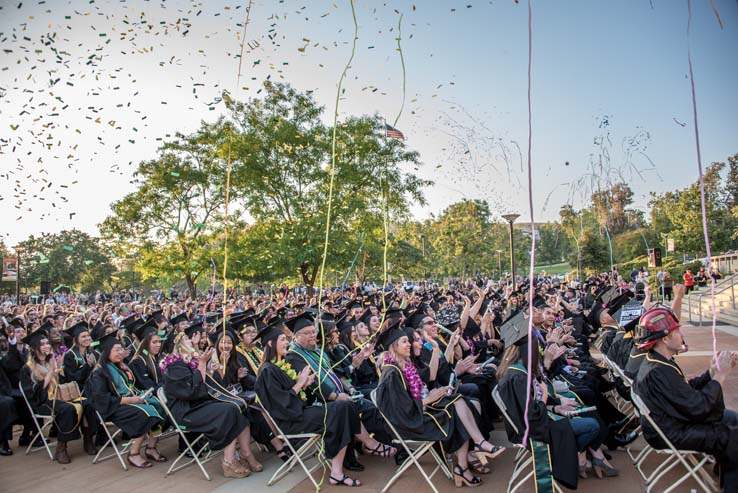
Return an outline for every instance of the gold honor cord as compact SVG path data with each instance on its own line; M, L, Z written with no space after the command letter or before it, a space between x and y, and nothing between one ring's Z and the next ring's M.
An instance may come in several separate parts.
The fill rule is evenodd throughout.
M223 276L223 286L224 290L223 299L223 307L222 328L223 336L225 336L226 328L227 289L227 277L228 251L227 247L228 243L229 200L230 196L231 158L233 130L230 130L228 137L228 148L226 178L225 197L224 226L224 253ZM240 83L244 47L246 36L246 32L250 17L253 0L250 0L246 10L246 15L243 27L237 76L236 91Z
M339 78L335 101L332 137L330 177L324 246L319 278L319 289L318 298L322 297L324 278L324 273L327 256L330 233L330 222L332 210L332 203L336 171L336 146L338 111L339 103L343 82L354 58L356 50L356 45L358 38L358 25L355 8L353 0L349 0L354 26L354 33L351 54ZM324 371L323 366L325 346L325 332L323 324L319 323L321 334L321 352L318 365L318 389L323 400L326 401L322 391L322 385L320 385L320 373ZM320 445L320 454L324 454L324 440L326 431L328 406L327 403L324 407L322 438ZM316 491L320 489L325 479L325 468L324 468ZM322 307L319 300L318 317L320 321L322 311Z

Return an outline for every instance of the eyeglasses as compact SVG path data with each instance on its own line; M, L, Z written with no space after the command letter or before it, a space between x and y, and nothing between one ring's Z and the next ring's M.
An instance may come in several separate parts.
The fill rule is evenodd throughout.
M435 323L435 321L433 320L427 320L422 323L425 325L434 325Z

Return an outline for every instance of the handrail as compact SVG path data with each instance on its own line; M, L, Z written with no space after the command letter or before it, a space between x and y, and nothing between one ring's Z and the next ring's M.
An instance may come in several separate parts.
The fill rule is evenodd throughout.
M735 286L738 280L738 274L735 274L728 276L717 283L714 292L715 296L721 294L729 289L731 290L731 297L732 309L736 310ZM688 301L689 322L693 322L692 317L692 301L693 297L697 297L697 301L699 310L699 323L702 324L703 320L702 300L705 295L712 295L712 290L711 289L690 293L687 297Z

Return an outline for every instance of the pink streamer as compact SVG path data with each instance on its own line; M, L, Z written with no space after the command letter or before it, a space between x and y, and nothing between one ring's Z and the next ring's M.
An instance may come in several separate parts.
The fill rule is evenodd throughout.
M528 189L531 235L532 241L530 255L529 280L529 312L528 335L528 358L527 387L529 390L526 397L525 413L524 414L525 430L521 444L526 444L528 439L530 429L528 416L532 387L532 358L534 343L537 345L537 339L533 337L533 317L534 279L535 251L536 242L534 216L532 185L532 167L531 163L532 145L532 120L531 87L532 47L532 11L531 0L528 0L528 68L527 72L528 80L527 92L528 114L528 142L527 155Z
M691 0L687 0L688 16L687 33L687 37L689 76L691 87L691 91L695 139L699 175L701 206L701 210L704 236L706 248L706 266L709 274L711 272L712 263L711 256L711 249L707 221L703 168L701 158L701 152L698 123L696 95L691 54L691 49L689 41L690 37L691 19ZM716 321L715 278L710 274L711 282L712 329L713 347L713 361L719 371L719 366L717 354ZM722 29L722 23L718 14L718 19ZM715 12L717 16L717 10Z

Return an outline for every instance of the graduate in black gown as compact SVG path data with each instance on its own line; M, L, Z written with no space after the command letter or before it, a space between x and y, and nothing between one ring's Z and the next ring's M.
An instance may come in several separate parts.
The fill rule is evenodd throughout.
M243 413L246 404L244 400L232 395L207 374L207 367L215 352L214 348L210 348L202 353L198 353L188 335L184 331L175 337L172 354L165 357L161 364L164 377L164 389L169 408L178 424L185 427L187 432L204 434L212 450L224 449L222 468L225 477L243 478L254 472L259 472L264 468L256 461L250 446L251 439L249 421Z
M341 399L328 402L322 406L308 405L306 391L315 381L316 375L308 365L298 374L284 358L288 351L289 341L277 319L260 332L257 337L263 342L264 359L256 381L256 392L263 406L282 431L288 434L311 433L323 433L324 453L331 460L330 483L356 487L361 486L361 482L345 475L343 469L343 462L347 446L355 436L369 448L376 448L382 446L366 432L350 399ZM392 456L397 451L392 448Z
M94 407L106 421L111 421L122 430L125 435L133 439L127 458L129 464L137 468L149 468L153 464L148 461L164 462L168 459L161 455L156 448L157 439L164 421L164 411L157 399L136 389L133 373L124 362L125 350L121 341L113 333L105 336L99 341L100 355L99 364L91 375L89 385ZM148 441L142 455L141 447L148 436Z
M483 481L472 473L469 468L468 456L471 441L476 456L484 463L505 451L504 447L494 446L485 440L476 423L472 411L463 397L455 392L453 388L438 386L423 397L423 383L411 361L412 344L409 337L414 337L414 330L391 327L380 335L378 344L388 350L379 357L383 358L382 372L376 394L378 407L404 439L411 439L442 442L444 453L451 452L456 454L457 464L454 468L454 477L457 486L465 485L472 487L480 485Z
M84 389L97 360L98 354L91 348L92 340L87 322L80 322L68 328L65 332L73 339L73 344L64 355L63 361L64 379L65 382L76 382L81 390Z
M52 354L47 332L43 330L38 330L24 337L23 342L29 346L28 360L21 370L21 383L23 390L35 413L54 415L54 423L57 429L57 442L54 459L63 465L71 462L67 449L67 442L80 438L80 428L82 424L86 441L92 442L93 437L97 430L97 419L90 401L82 398L74 402L67 402L56 399L56 393L59 383L59 375L61 368L57 368L56 361Z
M163 379L161 369L159 365L161 357L161 349L163 344L162 337L166 337L166 330L158 329L157 324L153 318L136 330L136 337L141 341L135 353L130 361L129 366L134 375L136 388L145 391L149 389L154 389L153 396L157 389L163 385Z
M12 450L8 442L12 439L12 427L18 418L18 414L16 408L16 403L11 394L11 390L10 383L1 365L0 366L0 456L8 456L13 454Z

